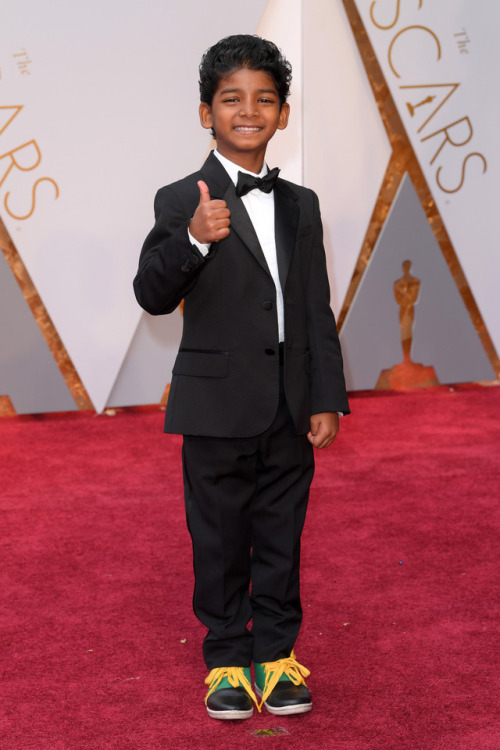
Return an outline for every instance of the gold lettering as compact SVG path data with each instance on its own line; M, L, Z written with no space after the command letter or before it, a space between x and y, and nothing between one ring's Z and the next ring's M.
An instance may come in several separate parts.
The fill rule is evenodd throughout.
M412 26L408 26L402 29L395 35L390 44L388 50L388 61L392 71L397 78L401 78L401 76L395 69L392 59L393 48L397 39L407 32L413 30L420 30L430 35L436 43L437 49L437 60L439 61L441 57L441 46L438 38L433 31L426 27L418 25L414 25Z
M11 162L0 181L0 188L14 166L15 167L22 171L30 171L39 165L42 157L41 153L35 140L32 140L0 156L0 160L10 156ZM28 147L34 147L37 157L36 162L28 166L22 166L14 155L19 152Z
M454 93L460 85L460 83L450 83L448 84L438 84L414 85L400 86L400 89L418 89L441 88L449 88L451 89L438 105L427 118L422 125L418 128L417 132L420 133L439 110ZM411 106L408 103L407 106Z
M382 30L388 30L394 27L399 19L400 5L400 0L396 0L396 14L393 22L388 25L384 25L376 21L374 17L374 9L377 3L376 0L374 0L370 8L370 17L374 25L378 28ZM418 9L420 10L422 7L423 0L418 0Z
M487 170L487 162L485 158L481 153L474 152L467 155L462 164L461 176L461 180L458 186L453 189L447 188L442 185L440 181L440 174L443 167L441 166L437 169L436 176L436 181L440 189L446 193L450 194L458 192L462 187L464 183L465 179L466 164L469 159L474 157L478 157L482 161L483 165L483 175Z
M20 112L23 108L23 105L18 106L17 104L13 106L0 106L0 110L15 110L13 114L9 118L0 129L0 135L2 134L13 120Z
M36 200L35 196L38 185L43 182L51 182L55 189L55 199L59 198L59 188L56 182L51 178L45 177L43 178L39 178L34 184L32 190L32 203L30 211L26 215L19 216L13 213L10 209L8 205L8 199L11 193L7 192L4 199L4 203L6 210L11 217L15 219L20 221L25 220L32 216L34 212L36 204Z
M435 160L447 142L456 147L461 147L470 141L473 135L473 129L469 117L464 117L447 126L421 139L421 143L441 133L445 134L444 139L439 148L432 159L429 163L433 164ZM453 128L460 125L462 123L467 123L468 127L468 133L464 140L457 142L454 141L449 132Z

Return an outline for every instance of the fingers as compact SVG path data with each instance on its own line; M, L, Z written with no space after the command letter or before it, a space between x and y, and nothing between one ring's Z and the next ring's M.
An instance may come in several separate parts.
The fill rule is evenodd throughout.
M207 236L211 237L210 242L217 242L230 235L229 222L223 225L219 222L217 226L213 229L212 233Z
M339 416L335 413L328 412L326 413L311 415L311 429L307 436L310 443L317 449L323 449L327 447L332 443L336 436L339 428Z
M307 435L309 442L317 449L323 449L328 447L333 441L334 437L330 435L325 435L321 433L314 434L310 431Z
M201 230L206 238L204 242L212 242L217 241L229 235L230 231L230 212L223 200L212 200L208 202L200 205L197 210L193 219L199 219Z
M306 435L309 441L316 449L322 449L328 447L333 441L334 437L327 437L323 436L319 433L314 435L310 432Z

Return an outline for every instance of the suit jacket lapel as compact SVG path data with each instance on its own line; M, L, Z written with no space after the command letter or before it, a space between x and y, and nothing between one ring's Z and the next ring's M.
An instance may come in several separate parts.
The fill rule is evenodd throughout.
M235 231L263 268L270 273L264 254L248 214L241 199L236 196L234 185L226 171L222 165L212 152L208 157L201 170L202 175L209 187L211 197L225 200L231 213L231 231ZM282 180L278 180L274 191L275 209L275 234L278 266L281 285L284 290L296 239L299 214L296 195Z
M268 274L269 269L263 252L249 216L241 199L236 196L234 185L226 170L211 151L200 172L209 187L211 198L217 198L225 200L231 213L231 231L236 232L241 239Z
M207 158L200 171L203 179L207 184L209 188L211 198L223 199L227 186L232 182L228 174L212 151Z
M296 241L296 237L299 217L299 212L296 194L286 185L282 181L278 180L274 191L275 209L275 233L278 267L281 285L283 292L285 289L286 281Z
M236 196L234 185L230 179L230 183L225 191L224 198L231 213L231 231L235 231L257 260L269 274L270 272L267 263L255 230L242 200Z

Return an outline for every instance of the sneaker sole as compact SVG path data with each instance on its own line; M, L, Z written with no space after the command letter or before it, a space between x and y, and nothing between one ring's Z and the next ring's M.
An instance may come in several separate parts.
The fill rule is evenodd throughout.
M214 719L223 720L242 720L251 718L253 714L253 708L246 710L235 710L215 711L207 707L207 711L210 717Z
M312 711L312 703L307 703L276 707L271 706L266 702L264 702L264 706L269 713L276 715L289 715L306 713ZM255 682L255 693L260 697L262 697L262 692Z

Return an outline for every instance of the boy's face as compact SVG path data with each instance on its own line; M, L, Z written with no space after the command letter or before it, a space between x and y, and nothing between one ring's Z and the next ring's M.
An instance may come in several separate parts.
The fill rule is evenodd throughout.
M267 145L277 129L284 129L287 125L289 113L289 106L286 102L280 107L280 101L274 79L263 71L240 68L221 78L211 105L200 103L200 120L203 127L208 129L213 128L216 133L218 151L228 159L251 171L259 171L263 162Z

